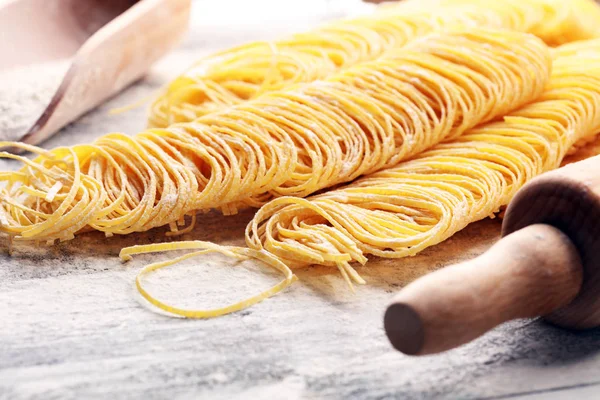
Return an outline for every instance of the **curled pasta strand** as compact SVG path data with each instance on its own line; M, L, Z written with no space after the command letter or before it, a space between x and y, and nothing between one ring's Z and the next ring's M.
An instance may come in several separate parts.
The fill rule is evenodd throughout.
M267 252L254 250L242 247L222 246L213 243L200 241L188 241L127 247L121 250L120 256L123 261L131 260L132 255L156 252L162 252L180 250L191 250L200 249L169 260L153 263L146 266L139 272L136 278L136 287L141 296L157 308L170 314L187 318L212 318L242 310L262 301L276 294L290 285L298 279L283 262ZM284 277L280 282L258 294L227 306L208 310L199 310L185 309L172 306L156 298L145 289L142 282L142 277L156 270L167 267L188 259L214 252L220 253L240 260L255 259L282 273Z

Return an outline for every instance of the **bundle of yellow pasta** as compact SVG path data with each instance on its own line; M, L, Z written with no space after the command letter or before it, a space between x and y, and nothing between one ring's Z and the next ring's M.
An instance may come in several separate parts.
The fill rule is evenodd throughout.
M0 179L9 183L2 190L0 200L1 229L18 240L67 240L85 226L111 234L124 234L169 224L174 232L187 213L218 207L233 213L232 202L260 205L267 197L291 194L303 196L394 164L433 145L538 97L548 80L551 60L548 48L534 36L517 32L477 29L439 33L417 40L375 61L358 65L322 81L268 94L220 113L209 114L194 122L145 132L134 137L117 134L106 135L92 144L44 151L33 161L5 153L1 155L25 161L26 166L18 172L1 174Z
M525 26L521 12L527 13L527 31L539 37L551 46L557 46L571 42L594 38L600 36L600 28L598 24L600 17L600 8L596 1L584 0L523 0L514 2L503 0L496 1L482 0L418 0L413 6L423 9L439 8L450 9L457 7L466 7L485 8L493 14L500 15L504 18L517 19L512 21L504 19L502 23L508 26ZM517 13L515 7L521 7ZM509 14L508 10L515 10Z
M348 280L348 274L357 282L363 282L347 263L354 261L365 263L367 253L383 257L403 257L413 255L446 239L470 223L491 215L508 202L527 181L545 171L558 167L570 147L578 140L591 137L600 131L600 39L558 47L549 87L538 100L508 115L503 121L484 124L447 143L441 144L411 160L363 178L350 185L309 199L279 198L261 208L247 229L247 243L251 248L265 249L288 263L313 263L337 265Z
M154 103L150 117L150 127L166 127L174 123L192 121L201 116L253 98L263 93L284 88L296 83L309 82L326 77L338 69L377 58L388 50L405 44L413 39L443 28L463 26L495 27L533 33L552 45L595 37L600 16L600 8L591 0L408 0L368 16L335 22L310 32L294 35L286 39L274 42L255 42L212 55L201 60L168 85Z

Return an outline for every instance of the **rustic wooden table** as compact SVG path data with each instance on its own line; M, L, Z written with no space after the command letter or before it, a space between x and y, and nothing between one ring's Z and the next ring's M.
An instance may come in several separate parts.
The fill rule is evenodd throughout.
M0 257L0 399L127 398L295 399L304 398L408 399L505 398L544 399L600 398L600 330L578 333L559 330L540 321L516 321L500 327L467 346L437 356L411 358L392 351L382 329L382 312L391 295L411 280L435 268L482 253L498 238L500 222L488 219L471 226L448 241L413 258L402 260L374 260L359 271L369 282L352 295L334 270L314 267L296 272L301 280L286 291L246 311L212 320L187 320L171 318L151 312L137 296L132 282L138 269L151 257L141 257L128 264L121 264L116 256L122 246L166 240L161 230L143 234L108 238L96 233L85 234L73 241L50 248L19 247L12 258L3 253ZM170 76L211 47L225 47L245 39L273 37L273 31L298 30L300 26L281 20L275 29L273 24L238 25L219 30L210 25L211 19L196 4L195 21L188 40L141 81L116 98L70 126L45 145L50 147L90 141L100 135L115 130L135 133L143 128L146 110L140 109L109 117L108 110L131 103L155 91ZM231 267L232 263L212 258L200 263L190 263L158 274L148 279L149 287L164 298L185 305L215 306L273 282L278 277L257 272L252 265ZM243 228L252 215L248 212L235 217L224 217L214 213L203 216L192 233L184 238L242 244ZM305 15L314 24L315 16Z

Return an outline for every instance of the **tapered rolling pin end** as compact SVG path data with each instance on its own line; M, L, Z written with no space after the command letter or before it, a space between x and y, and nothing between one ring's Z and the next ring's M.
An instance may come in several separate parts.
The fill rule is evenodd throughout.
M384 327L389 340L396 350L409 355L416 355L421 352L424 342L424 329L422 321L418 313L408 304L394 303L389 306L386 311L384 317Z
M442 352L469 342L498 325L509 320L547 315L569 304L579 293L583 278L583 268L577 250L566 235L554 227L542 223L526 227L502 239L487 252L475 259L438 270L408 285L394 297L385 314L384 324L389 340L396 349L408 355L424 355Z
M542 175L534 179L518 192L507 208L502 228L502 235L506 237L533 224L548 224L558 229L569 238L575 247L583 265L583 285L577 297L569 304L549 314L543 315L547 321L561 327L578 330L594 328L600 326L600 156L596 156Z
M395 296L385 313L384 324L389 340L396 349L410 355L424 355L448 350L471 341L499 324L517 318L544 317L548 322L571 329L587 329L600 326L600 155L543 175L533 180L520 190L507 209L502 231L503 238L484 254L472 260L447 267L427 275L408 285Z

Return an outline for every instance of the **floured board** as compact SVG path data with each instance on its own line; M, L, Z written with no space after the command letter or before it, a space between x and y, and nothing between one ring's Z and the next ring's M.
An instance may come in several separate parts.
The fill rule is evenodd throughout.
M552 328L538 321L516 321L499 328L471 344L439 356L411 359L392 350L383 333L382 314L388 299L406 283L431 270L481 254L499 237L500 221L487 220L473 225L449 240L415 257L401 260L374 259L358 270L368 283L352 295L335 269L318 267L295 271L301 280L278 295L242 312L212 320L187 320L171 318L151 312L136 294L132 281L142 265L165 256L143 256L123 265L117 258L120 247L166 240L163 230L108 239L98 233L85 234L74 241L47 248L18 247L13 257L0 254L0 399L101 398L175 398L258 399L341 398L371 399L390 398L519 398L544 399L597 398L600 394L600 331L576 334ZM153 70L148 77L103 106L65 129L44 146L50 147L88 142L112 130L133 134L145 127L145 108L109 117L108 110L130 104L150 94L202 53L253 38L267 38L287 30L305 29L306 21L297 27L284 20L269 29L239 25L218 32L198 16L189 40ZM254 292L280 278L250 265L236 265L219 257L208 257L163 271L148 279L148 289L180 306L216 306ZM243 244L243 231L252 214L248 212L231 218L212 213L200 217L195 230L181 239L208 240L224 244ZM307 14L311 22L318 18Z

